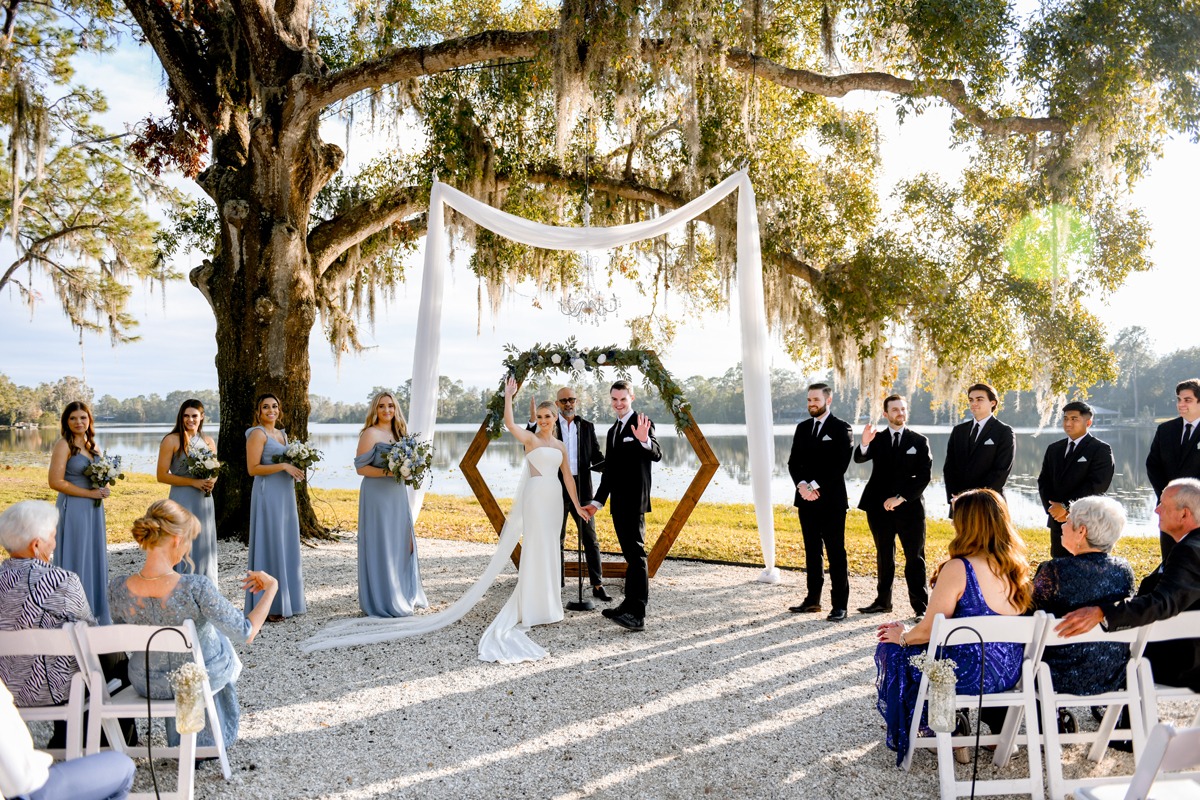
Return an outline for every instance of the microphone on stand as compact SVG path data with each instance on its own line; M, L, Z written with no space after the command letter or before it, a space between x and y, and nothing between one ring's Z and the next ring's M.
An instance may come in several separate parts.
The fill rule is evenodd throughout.
M565 608L574 611L582 611L593 610L595 606L590 600L585 599L583 593L584 589L583 574L584 576L583 561L582 536L579 530L578 522L576 523L577 543L578 587L578 599L570 601L565 604Z

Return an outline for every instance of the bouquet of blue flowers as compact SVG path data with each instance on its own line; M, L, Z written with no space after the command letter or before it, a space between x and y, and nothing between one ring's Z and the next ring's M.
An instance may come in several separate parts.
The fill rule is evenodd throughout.
M401 438L391 446L387 456L387 470L397 481L414 489L419 489L431 475L432 457L432 444L419 438L419 434L409 434Z

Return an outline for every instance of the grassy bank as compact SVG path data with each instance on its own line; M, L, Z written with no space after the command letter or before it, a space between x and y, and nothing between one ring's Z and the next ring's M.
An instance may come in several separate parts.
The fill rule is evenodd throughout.
M761 554L753 506L746 504L700 503L672 548L671 556L761 565ZM438 495L428 495L417 528L418 536L489 543L497 537L478 503L472 498ZM154 500L167 496L167 487L147 474L131 474L116 486L106 504L109 542L128 542L131 523ZM0 509L22 499L38 498L54 501L56 494L47 487L44 467L0 465ZM352 531L356 524L358 493L351 489L314 489L314 506L322 522L331 527ZM846 538L851 574L866 576L874 574L875 548L863 513L853 509L848 516ZM793 507L778 504L775 509L777 564L783 568L800 568L803 564L802 539ZM1128 559L1139 577L1147 574L1160 563L1157 538L1122 538L1114 552ZM943 559L953 532L949 520L929 520L927 535L927 561L932 565ZM1027 528L1020 531L1028 544L1031 561L1038 562L1049 558L1049 534L1045 528ZM648 549L676 505L673 501L655 498L653 512L647 516ZM603 513L596 520L603 551L620 552L608 515ZM504 499L500 505L507 511L511 501ZM568 545L574 548L574 537L568 534Z

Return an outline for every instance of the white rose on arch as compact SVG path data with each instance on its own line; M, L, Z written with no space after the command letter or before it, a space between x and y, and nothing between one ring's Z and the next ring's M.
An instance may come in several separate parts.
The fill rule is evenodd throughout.
M585 369L586 365L582 358L576 357L571 363L572 368L576 371L582 371Z
M598 364L603 365L607 360L606 354L602 354L598 355L596 360Z
M560 354L554 353L551 357L552 363L556 365L561 364L562 358Z

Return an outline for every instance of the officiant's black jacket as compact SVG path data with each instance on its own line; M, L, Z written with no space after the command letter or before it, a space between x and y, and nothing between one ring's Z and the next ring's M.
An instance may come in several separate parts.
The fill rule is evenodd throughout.
M923 494L931 479L931 457L928 439L906 427L902 430L899 449L892 446L892 429L884 427L870 443L865 454L858 445L853 448L854 463L873 462L872 472L861 496L858 508L870 512L882 512L885 499L900 496L906 500L891 513L899 517L915 517L923 520L925 513Z
M629 430L636 418L636 412L629 420L630 425L623 431L619 442L615 442L616 423L609 429L606 436L606 449L600 483L592 499L602 504L610 501L610 513L615 516L631 512L646 513L651 511L651 463L661 460L662 452L655 436L655 425L650 421L649 439L650 449L645 448Z
M593 423L576 415L575 419L579 440L577 444L577 454L579 462L576 466L578 472L577 484L580 506L585 505L593 499L593 488L592 471L603 471L604 456L600 448ZM560 441L564 441L561 415L555 422L555 435ZM561 482L562 476L560 471L559 476Z
M830 414L821 428L817 437L813 436L814 419L810 418L798 424L789 457L788 468L793 484L816 481L820 498L811 502L802 501L798 489L794 495L794 505L809 513L839 513L844 516L848 503L845 474L851 459L851 426L846 422Z
M1080 439L1067 462L1065 455L1069 440L1065 438L1052 443L1047 447L1038 481L1038 489L1043 507L1048 511L1050 502L1054 501L1065 505L1084 497L1104 494L1110 486L1116 468L1111 446L1088 433ZM1047 525L1052 525L1054 520L1048 517Z
M1186 444L1182 442L1184 423L1182 417L1177 417L1158 426L1146 460L1147 475L1158 499L1171 480L1183 477L1200 478L1200 430L1194 430L1191 440Z
M1192 531L1174 546L1160 567L1142 582L1135 598L1100 606L1108 629L1119 630L1135 627L1170 618L1184 611L1200 610L1200 528ZM1148 643L1144 654L1150 661L1155 681L1176 686L1185 686L1200 693L1200 638Z
M971 432L975 423L973 418L953 427L949 440L943 472L948 501L954 496L971 489L990 488L1002 494L1014 461L1015 439L1013 429L992 415L984 426L975 445L971 445Z

